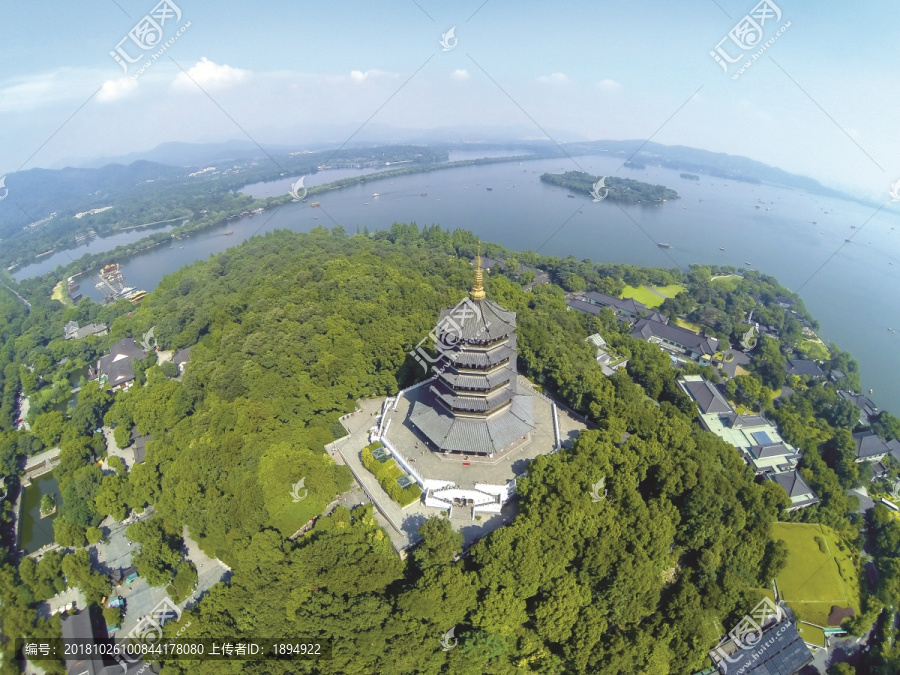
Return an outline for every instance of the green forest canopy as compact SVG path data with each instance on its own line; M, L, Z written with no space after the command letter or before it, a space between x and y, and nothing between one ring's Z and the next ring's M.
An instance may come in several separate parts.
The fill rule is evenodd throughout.
M396 224L390 231L350 237L341 230L267 234L168 276L133 315L109 307L110 343L128 334L141 335L153 325L163 350L192 346L191 363L182 381L171 380L151 361L144 385L109 401L97 392L80 418L102 413L107 424L131 426L152 437L144 463L126 475L98 476L85 461L100 450L75 418L59 420L63 455L61 489L82 507L74 526L87 529L116 508L155 505L156 516L134 536L162 561L149 572L161 583L189 573L174 552L184 524L204 549L233 568L231 581L217 585L189 615L186 637L332 637L336 643L332 662L240 664L245 672L369 673L373 672L496 673L540 672L687 673L702 668L723 630L755 604L785 559L770 530L787 497L773 482L756 483L735 449L692 424L693 406L678 392L668 359L653 346L633 340L634 367L605 379L584 339L600 325L566 309L562 290L548 284L528 294L502 275L487 278L488 297L518 313L520 370L591 419L597 429L582 434L572 450L536 459L519 485L521 514L473 547L470 555L454 561L462 542L439 520L427 522L424 546L402 563L367 508L337 510L296 541L286 539L349 486L349 475L324 453L324 445L342 433L338 420L360 396L392 394L421 375L408 353L433 327L440 309L460 301L471 281L472 233ZM5 623L22 634L53 629L28 618L24 608L38 596L32 586L17 588L14 569L0 568ZM2 305L28 343L6 339L7 383L20 380L19 358L41 348L36 321L13 306ZM692 292L708 284L709 270L690 274L622 268L614 283L690 283ZM814 463L810 470L830 496L836 528L848 527L842 489L829 487L835 472ZM556 259L553 275L577 274L593 287L599 267ZM57 339L64 319L88 306L63 312L44 307L44 339ZM169 664L173 672L221 672L221 663ZM57 588L60 571L29 572L42 589ZM298 504L289 499L290 486L303 477L310 496ZM608 499L594 504L589 486L605 476ZM455 626L459 647L443 652L439 637ZM84 571L82 584L97 585Z

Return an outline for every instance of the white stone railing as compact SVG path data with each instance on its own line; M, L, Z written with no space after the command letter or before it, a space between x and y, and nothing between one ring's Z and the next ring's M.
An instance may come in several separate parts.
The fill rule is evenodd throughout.
M558 452L561 448L561 435L558 416L558 412L557 407L555 403L551 403L552 407L552 413L554 429L555 441L555 447L554 452Z

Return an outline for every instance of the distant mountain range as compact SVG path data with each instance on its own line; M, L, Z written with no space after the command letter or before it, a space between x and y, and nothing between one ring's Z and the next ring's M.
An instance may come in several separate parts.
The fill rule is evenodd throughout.
M358 148L411 142L450 147L456 150L507 150L513 155L525 151L554 155L560 154L560 146L570 155L613 154L627 158L636 153L632 161L675 169L704 173L722 178L754 183L763 183L799 189L814 194L860 202L857 197L825 186L813 178L791 173L746 157L715 152L684 146L669 146L641 140L604 140L568 142L558 146L547 139L511 138L508 129L502 134L492 135L490 130L475 133L471 130L448 129L443 130L409 131L391 141L355 141ZM149 151L93 161L83 166L87 168L99 168L113 163L127 166L141 160L179 167L196 167L257 159L264 156L259 147L250 141L233 140L221 143L197 144L176 142L165 143ZM338 147L339 143L316 143L304 146L283 144L264 146L266 152L273 156L302 151L320 151ZM505 138L510 140L498 142L492 139ZM463 133L472 134L464 138Z
M146 152L130 154L99 167L51 169L33 169L6 176L7 199L0 200L0 238L7 239L29 223L47 217L51 212L70 213L105 206L132 191L141 183L155 183L157 188L170 181L179 182L189 172L209 166L226 166L260 160L260 165L268 160L266 153L273 157L287 157L290 153L326 151L340 147L339 142L305 146L267 146L264 151L249 141L234 140L214 144L166 143ZM812 178L791 173L745 157L681 146L670 146L639 140L606 140L570 142L559 145L547 139L512 139L502 142L473 139L427 141L423 132L422 145L450 150L481 150L512 155L532 154L541 157L581 156L594 154L615 156L638 164L659 166L732 180L786 187L814 194L864 203L871 203L827 187ZM392 143L358 142L353 145L359 148L392 146Z
M601 140L588 142L570 143L562 145L569 154L615 154L627 158L634 156L631 161L649 165L656 165L668 168L707 174L726 179L755 183L762 183L797 189L813 194L854 201L861 201L858 197L829 188L812 178L787 172L783 170L746 157L713 152L685 146L670 146L639 140L627 140L621 141Z

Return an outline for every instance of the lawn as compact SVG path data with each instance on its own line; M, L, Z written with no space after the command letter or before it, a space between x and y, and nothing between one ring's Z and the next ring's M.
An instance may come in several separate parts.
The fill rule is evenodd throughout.
M663 295L667 298L674 297L680 293L686 290L685 286L678 284L669 284L671 285L653 287L657 292Z
M823 629L808 623L803 622L799 622L797 626L798 632L805 642L818 645L824 649L826 647L825 634Z
M675 320L676 325L699 334L702 330L701 326L697 324L688 321L682 318L678 317Z
M727 275L725 276L713 277L710 281L730 291L735 291L742 278L738 275Z
M632 298L650 308L654 308L660 306L666 298L674 297L679 293L685 290L684 286L677 284L671 284L666 286L654 287L641 286L637 287L626 285L621 296L623 298Z
M51 299L56 300L67 306L73 306L72 300L67 293L63 289L66 284L64 280L57 283L54 287L52 292Z
M830 354L828 350L820 340L804 340L800 343L799 348L805 357L813 360L824 361L830 359Z
M789 549L789 556L786 566L775 580L782 598L801 620L827 628L827 618L833 606L850 607L859 615L860 604L858 572L849 553L849 547L845 546L843 552L839 546L839 538L836 532L830 528L820 525L788 523L774 523L772 537L785 541ZM825 552L821 550L817 537L821 539Z

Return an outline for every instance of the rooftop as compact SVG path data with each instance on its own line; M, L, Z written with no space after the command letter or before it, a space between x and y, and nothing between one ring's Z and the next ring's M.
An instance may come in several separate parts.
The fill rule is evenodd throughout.
M719 665L720 672L724 674L739 673L743 675L793 675L813 660L813 656L791 621L785 620L764 631L756 646L738 650L730 655L729 662L723 660Z
M631 333L631 337L647 340L657 338L696 353L711 356L716 353L719 339L695 333L676 325L663 323L646 318L642 318L637 323Z
M737 374L737 368L747 366L752 360L750 356L739 350L729 349L724 354L725 359L721 365L721 370L726 373L729 377L735 377Z
M747 416L741 416L733 413L713 413L700 415L702 425L708 430L714 433L731 445L749 452L752 447L756 446L778 444L784 442L775 427L762 417L757 415Z
M684 392L695 401L701 414L734 412L731 407L714 385L699 375L687 375L677 381Z
M632 314L641 314L648 311L647 306L631 298L619 298L594 291L589 291L584 293L580 299L584 300L591 304L598 305L602 307L610 307L616 310Z
M793 375L815 377L825 377L825 374L816 362L811 360L805 360L787 359L787 375Z
M795 468L794 470L779 473L769 474L769 478L783 487L791 500L791 509L800 508L818 503L820 500L816 497L812 490Z
M173 357L173 362L177 365L182 365L188 362L190 358L191 347L187 347L175 353Z
M439 332L448 332L457 340L488 341L498 339L509 335L515 331L516 323L516 313L503 308L488 299L472 300L466 299L454 307L442 310L438 324Z
M889 453L892 448L883 440L872 431L865 431L867 432L854 433L853 438L856 443L857 451L856 453L857 459L866 459L870 457L874 457Z
M388 416L386 435L397 450L412 461L412 465L426 478L448 480L463 488L473 487L477 483L504 484L523 472L529 461L539 455L551 453L555 444L551 404L548 400L536 392L524 377L518 376L517 390L531 399L534 428L528 439L496 454L491 458L475 455L445 454L428 450L424 436L410 421L413 406L422 401L427 385L407 392L396 404L397 412L391 409ZM584 425L559 409L559 420L563 442L572 440Z
M133 359L143 360L148 355L136 345L133 338L124 338L110 348L110 354L101 357L98 363L98 370L101 377L105 376L109 385L114 386L126 383L134 379Z
M580 299L574 298L566 301L567 308L578 310L595 316L604 308Z
M513 394L510 404L503 410L486 418L469 418L452 414L438 402L439 395L434 387L427 385L417 390L420 394L409 415L409 422L419 429L429 441L442 450L461 453L468 452L491 455L501 451L515 442L524 439L534 428L532 396L528 394ZM507 391L498 392L505 396Z
M71 339L80 339L92 335L106 333L107 329L106 325L91 323L82 327L75 321L71 321L66 324L64 331L64 338L68 340Z
M862 394L857 394L847 391L839 391L838 394L843 398L853 403L869 418L876 416L879 412L878 407L866 396Z

